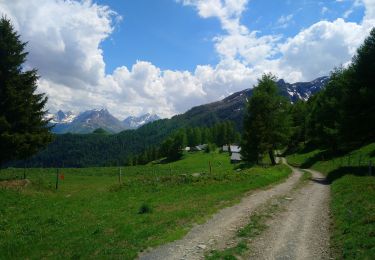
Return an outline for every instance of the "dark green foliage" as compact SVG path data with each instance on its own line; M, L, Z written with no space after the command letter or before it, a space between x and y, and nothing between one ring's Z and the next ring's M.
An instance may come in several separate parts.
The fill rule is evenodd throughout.
M207 153L210 153L216 151L217 147L216 144L210 143L208 143L205 149L206 154Z
M283 97L279 93L275 82L276 78L272 75L268 74L269 75L263 75L259 81L257 87L254 88L252 97L248 100L247 112L244 119L244 128L242 140L241 151L243 158L249 162L259 162L262 157L268 152L272 163L275 164L274 155L274 150L280 148L289 141L290 127L290 122L288 110L288 101Z
M138 214L143 214L152 213L152 209L147 203L143 203L140 207L138 211Z
M26 44L20 41L20 37L14 30L9 20L3 17L0 21L0 165L8 161L16 159L24 159L34 154L39 150L47 145L51 141L52 137L47 126L48 122L42 118L46 111L43 110L47 100L44 94L36 94L38 76L36 70L25 71L22 65L25 61L28 53L24 51Z
M352 64L347 73L351 76L348 81L347 90L344 94L344 103L343 101L345 119L344 123L343 136L344 140L349 141L359 142L361 143L375 140L375 78L374 74L375 68L375 29L374 27L364 42L357 51L356 55L353 59Z
M106 135L110 133L108 132L102 128L98 128L94 130L93 133L96 134L101 134Z
M334 152L349 150L367 143L375 142L375 79L374 75L375 67L375 27L363 44L357 51L357 54L353 57L352 62L347 68L338 68L333 71L328 82L323 90L314 96L303 106L298 102L294 104L291 113L293 120L293 134L289 144L289 149L295 146L300 142L307 142L318 147L327 148Z
M314 143L320 145L328 145L332 150L337 150L340 139L339 132L341 129L343 117L344 118L342 106L343 95L348 84L348 79L350 76L350 71L342 69L336 69L331 75L330 80L327 84L325 89L312 98L309 103L310 107L308 126L309 135Z
M168 160L172 161L177 160L181 158L183 153L183 148L185 148L187 143L187 140L186 135L184 130L180 130L175 134L171 137L164 141L162 145L161 144L160 152L161 156L165 156Z
M306 141L306 122L307 124L306 116L308 113L308 109L307 102L300 100L290 106L291 122L292 122L291 135L289 146L290 149L294 149L298 147L298 144L302 142L305 143Z

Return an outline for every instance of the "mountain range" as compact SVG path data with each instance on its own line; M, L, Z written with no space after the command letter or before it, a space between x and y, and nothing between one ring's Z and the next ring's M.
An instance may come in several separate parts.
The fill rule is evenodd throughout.
M205 125L212 125L220 121L229 120L234 122L238 130L242 130L243 117L247 99L252 95L253 89L246 89L235 93L219 101L195 107L189 110L185 114L174 116L182 120L188 122L188 125L198 126ZM329 79L330 78L326 77L320 77L310 82L286 83L282 78L276 82L281 94L286 97L292 102L296 102L298 100L308 100L313 95L322 89Z
M132 129L136 129L143 125L154 121L160 119L160 117L154 114L145 114L138 117L130 116L121 121L115 117L106 109L95 109L82 112L77 115L70 111L65 112L61 110L54 114L47 114L46 118L50 120L50 124L53 125L52 132L60 134L67 133L77 133L81 134L92 133L96 129L101 128L110 133L116 133L120 132L124 130Z
M69 111L67 112L59 111L54 114L48 114L47 117L54 126L51 131L58 134L69 133L77 133L81 134L92 133L96 128L101 128L110 133L117 133L125 130L136 129L144 125L160 119L157 115L148 113L138 117L130 116L121 121L112 115L105 109L99 110L95 109L83 112L77 115ZM252 89L245 89L245 90L237 92L219 101L195 107L182 114L172 117L172 121L176 120L184 125L196 126L207 125L212 125L220 121L227 120L234 121L238 130L242 129L242 121L246 100L252 93ZM282 95L289 98L292 103L298 100L308 100L310 96L319 91L329 79L328 77L321 77L309 82L299 82L291 84L286 82L282 79L278 80L277 84Z
M147 147L157 147L169 136L178 129L189 127L210 127L217 123L229 120L233 122L238 131L242 130L242 123L246 105L246 101L252 94L253 89L247 89L235 93L219 101L195 107L182 114L174 116L169 119L162 119L147 123L145 119L154 117L150 115L137 119L130 118L121 122L112 116L105 109L87 111L75 117L69 113L58 113L51 119L66 122L65 131L75 131L82 127L89 133L99 127L109 129L114 132L123 128L126 121L127 127L139 126L131 122L136 122L144 124L136 129L123 131L109 135L97 133L89 134L62 134L56 135L55 139L46 149L27 161L28 165L36 167L44 166L53 167L76 167L109 166L125 164L130 156L142 153ZM323 88L329 79L328 77L322 77L310 82L286 83L283 79L277 82L280 92L292 102L302 99L306 100ZM64 123L55 125L62 128ZM21 162L21 167L25 162Z

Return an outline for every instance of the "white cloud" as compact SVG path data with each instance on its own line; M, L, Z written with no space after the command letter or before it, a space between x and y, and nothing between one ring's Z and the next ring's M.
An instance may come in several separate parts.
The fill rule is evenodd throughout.
M210 1L215 3L213 8L214 12L207 14L206 9L206 5L207 1L193 0L181 0L186 5L191 5L195 7L202 18L216 17L221 21L223 29L226 30L227 34L217 36L213 39L215 43L216 50L223 60L236 60L247 66L258 76L264 72L271 72L290 81L311 80L319 76L327 75L334 67L349 63L356 49L366 36L371 28L375 23L373 19L375 16L375 0L355 0L354 5L364 4L366 9L366 14L361 23L353 23L347 22L342 19L338 19L334 21L320 21L301 31L296 35L283 42L281 37L276 35L268 35L258 36L258 32L251 31L240 23L240 17L245 8L247 1ZM293 14L281 16L276 23L278 28L286 28L293 20ZM228 20L226 5L230 2L237 2L237 11ZM236 30L230 29L225 25L230 23L236 25L229 28L242 28ZM328 12L328 7L322 7L322 14Z
M323 15L327 13L329 10L326 6L323 6L321 10L321 14Z
M363 3L365 7L366 11L365 10L365 15L364 20L371 20L375 19L375 0L362 0ZM356 0L356 2L358 1L360 0Z
M121 17L106 6L94 4L90 1L35 0L31 1L14 0L8 2L0 1L0 13L6 14L12 21L24 41L28 41L29 57L26 65L38 68L42 77L40 81L40 91L49 94L48 106L51 110L68 109L78 111L86 109L106 107L118 117L123 118L128 115L135 115L150 112L166 117L183 112L196 105L217 100L235 92L252 86L263 72L271 72L290 81L311 80L318 76L325 75L335 66L347 63L371 27L375 25L375 0L356 0L356 4L363 4L367 10L361 23L349 23L342 19L331 21L320 21L302 30L296 35L285 40L277 35L264 35L241 24L241 17L247 6L249 0L176 0L182 4L194 7L201 18L214 18L220 21L224 33L213 38L215 49L221 60L216 66L198 65L194 72L184 71L162 70L149 62L139 60L130 68L123 66L116 68L112 74L106 74L102 50L99 45L110 36L114 29L115 24ZM293 15L279 17L278 26L287 26L293 19Z
M286 16L283 15L278 19L277 23L278 27L283 28L287 28L292 20L294 15L292 14L290 14Z
M357 47L361 44L368 32L369 28L355 23L346 22L342 19L338 19L332 22L321 21L302 31L292 38L290 38L284 43L280 45L280 50L282 54L282 58L280 61L280 65L285 68L290 68L290 70L299 72L303 79L308 80L318 76L326 75L334 66L338 66L349 61L354 54Z

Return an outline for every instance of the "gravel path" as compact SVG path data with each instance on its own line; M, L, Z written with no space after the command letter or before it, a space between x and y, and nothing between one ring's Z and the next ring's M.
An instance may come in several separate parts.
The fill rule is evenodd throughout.
M309 170L312 174L312 180L306 185L293 193L293 199L288 206L286 210L278 215L269 224L269 228L261 236L256 238L250 246L252 254L246 257L246 259L329 259L329 198L330 188L324 180L323 175L315 171Z
M221 249L226 247L231 244L235 235L237 230L244 226L248 223L250 214L258 207L266 202L273 197L282 195L288 193L298 181L301 175L298 170L294 169L292 175L284 182L265 190L258 190L243 198L239 204L221 210L205 223L194 227L189 232L184 238L156 248L148 252L143 253L139 255L139 259L161 259L165 260L170 259L203 259L204 253L212 249Z

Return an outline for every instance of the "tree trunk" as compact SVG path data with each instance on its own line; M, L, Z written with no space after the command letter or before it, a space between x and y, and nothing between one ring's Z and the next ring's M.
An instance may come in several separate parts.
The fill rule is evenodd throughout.
M276 165L276 162L273 150L269 150L269 155L272 165Z

